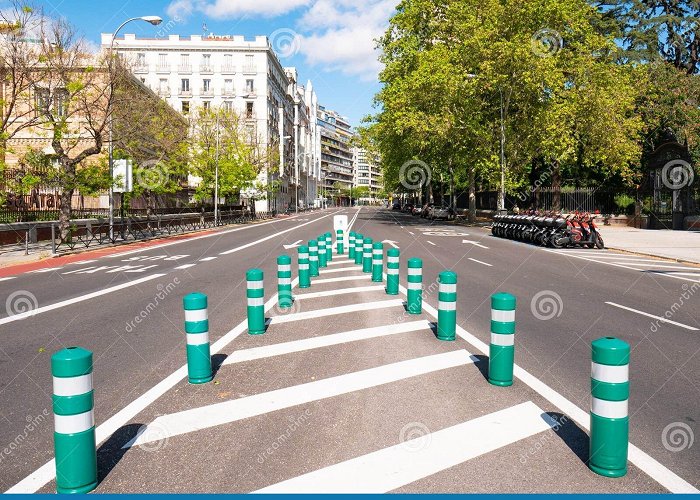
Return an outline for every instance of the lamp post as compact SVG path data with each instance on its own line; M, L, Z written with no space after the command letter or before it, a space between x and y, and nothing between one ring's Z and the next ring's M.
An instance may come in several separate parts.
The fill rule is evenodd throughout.
M296 186L297 184L297 208L298 206L298 192L299 178L299 174L300 170L298 164L300 157L313 157L312 153L307 152L303 152L297 154L295 158L295 163L296 167L295 167L297 179ZM305 197L307 208L309 204L308 201L309 174L308 163L307 161L305 170L306 172L306 192Z
M110 180L109 195L109 231L110 241L114 242L114 191L112 183L113 177L113 125L112 108L114 88L114 83L112 71L114 43L117 35L122 28L127 24L133 21L139 20L147 22L154 26L159 25L163 20L157 16L142 16L128 19L121 24L112 34L109 51L110 104L109 105L109 136L108 159Z

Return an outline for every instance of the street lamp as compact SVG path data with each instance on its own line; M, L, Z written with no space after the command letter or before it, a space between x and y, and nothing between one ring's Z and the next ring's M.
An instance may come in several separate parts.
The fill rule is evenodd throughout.
M112 183L113 177L113 121L111 108L113 101L114 84L112 71L113 51L116 37L120 30L127 24L133 21L139 20L147 22L155 26L159 25L163 20L157 16L142 16L128 19L121 24L113 33L111 39L109 52L110 88L110 97L109 118L110 122L109 131L109 149L108 147L110 184L109 191L109 232L110 240L114 243L114 191Z
M298 205L298 196L299 174L298 161L300 157L308 157L312 158L313 157L312 153L308 152L303 152L296 155L296 159L295 163L297 163L296 169L297 181L297 207ZM307 161L306 176L306 191L305 202L308 209L309 201L308 197L309 193L309 174L308 163Z

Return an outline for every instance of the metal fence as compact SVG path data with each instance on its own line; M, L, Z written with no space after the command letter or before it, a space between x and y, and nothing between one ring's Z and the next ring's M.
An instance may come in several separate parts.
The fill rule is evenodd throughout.
M617 205L615 198L620 195L628 195L634 199L636 195L635 191L615 190L615 191L588 187L576 189L564 188L558 193L561 211L577 211L593 212L597 211L607 214L625 212L622 208ZM557 194L552 187L542 187L538 192L530 191L525 191L515 194L506 194L505 207L510 211L516 206L521 209L537 208L543 210L551 210L554 205L554 201ZM486 210L497 210L498 191L476 192L476 201L477 209Z

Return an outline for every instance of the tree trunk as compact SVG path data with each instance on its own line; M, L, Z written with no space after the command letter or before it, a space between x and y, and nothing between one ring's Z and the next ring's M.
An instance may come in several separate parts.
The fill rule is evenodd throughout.
M552 194L553 198L552 203L552 210L557 212L561 210L561 171L560 164L558 160L554 160L552 164L553 165L552 176Z
M72 201L73 189L62 189L60 196L59 225L59 233L61 242L68 242L72 207L71 206Z
M468 192L469 204L468 221L473 224L476 220L476 183L475 170L474 166L470 166L468 174L469 178L469 185Z

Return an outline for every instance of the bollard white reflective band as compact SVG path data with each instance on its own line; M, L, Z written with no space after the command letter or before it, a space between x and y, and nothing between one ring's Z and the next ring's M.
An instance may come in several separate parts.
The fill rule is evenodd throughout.
M374 257L372 260L373 264L380 264L382 263L382 259L379 257Z
M392 264L396 264L399 263L399 257L388 256L387 258L387 262Z
M92 378L92 373L90 373L85 375L73 377L53 377L53 394L57 396L70 396L81 395L89 392L93 389Z
M308 270L309 268L309 264L298 264L299 270Z
M323 247L319 249L319 254L326 254L326 251L325 247Z
M408 276L422 276L422 268L408 268Z
M387 270L387 275L398 275L399 273L399 269L395 269L389 268Z
M189 345L200 345L209 343L209 335L207 331L202 333L189 333L185 335L187 336L186 343Z
M372 245L370 244L364 244L363 248L366 249L372 250L370 249L372 249Z
M439 292L448 293L456 293L456 284L450 284L440 283L439 286Z
M299 259L302 260L310 258L308 253L299 253L298 256Z
M591 412L603 418L624 418L628 416L628 400L620 401L607 401L593 397L591 400Z
M447 302L443 301L438 301L438 310L448 311L452 311L456 310L456 301L451 301Z
M250 289L262 289L263 287L263 280L258 280L260 281L255 280L257 281L247 281L247 288Z
M314 261L318 261L318 256L316 255L312 255L309 260L313 262Z
M592 361L591 366L591 378L599 382L612 383L623 383L629 381L629 365L615 366L599 364Z
M291 265L287 264L288 265L278 265L278 272L290 272L291 270Z
M189 310L185 310L185 322L196 322L203 321L208 319L208 311L205 307L205 309Z
M491 320L499 322L515 322L515 310L501 310L491 309Z
M291 278L278 278L278 284L281 285L291 285Z
M257 298L248 298L247 301L247 305L252 307L263 306L264 304L264 297L261 297Z
M89 411L75 415L60 415L54 414L54 429L57 434L72 434L86 431L90 429L94 426L94 415L93 410L89 410Z
M408 282L407 285L407 289L410 290L421 290L422 288L422 283L420 282L415 283L413 282Z
M515 334L499 334L491 332L490 343L494 345L501 346L513 346L514 342Z
M373 255L378 256L384 255L383 254L382 250L376 249L373 250Z

